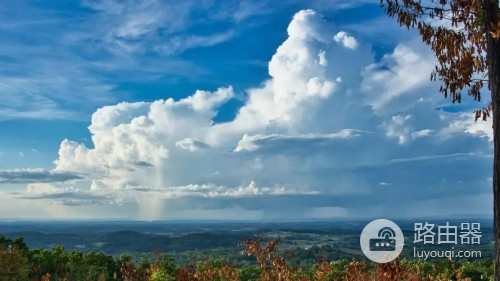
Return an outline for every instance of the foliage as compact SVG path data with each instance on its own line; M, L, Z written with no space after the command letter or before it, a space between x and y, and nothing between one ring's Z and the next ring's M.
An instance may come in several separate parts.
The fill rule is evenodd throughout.
M472 262L466 261L461 263L444 260L433 262L418 260L399 259L386 264L375 264L362 260L339 260L333 261L321 260L307 266L300 267L293 264L286 252L279 251L280 238L264 243L260 237L242 240L239 245L243 248L242 254L249 256L257 263L253 266L237 267L228 262L220 259L211 259L195 264L176 264L173 257L157 253L155 260L144 259L136 263L131 256L123 254L116 258L102 253L67 252L62 246L56 246L49 250L40 249L30 250L24 244L22 239L9 240L0 235L0 281L19 280L46 281L80 280L165 281L175 280L196 281L224 281L251 280L268 281L315 280L319 281L336 280L356 281L401 280L491 280L493 273L493 261L486 259Z
M495 38L500 38L500 22L490 25L486 21L481 0L432 0L428 1L416 0L380 0L381 5L385 5L388 16L397 18L399 24L408 28L417 28L425 44L429 45L434 52L437 59L437 65L431 75L431 80L439 80L443 83L439 91L446 97L450 96L453 103L462 101L462 91L468 88L468 95L480 102L482 96L480 91L486 80L480 76L486 77L488 72L488 57L487 34L489 33ZM491 101L489 106L476 111L476 120L482 117L484 121L491 116L492 105Z
M10 251L0 248L0 280L6 280L4 281L15 280L24 280L28 278L29 267L27 257L23 256L21 251L14 247Z

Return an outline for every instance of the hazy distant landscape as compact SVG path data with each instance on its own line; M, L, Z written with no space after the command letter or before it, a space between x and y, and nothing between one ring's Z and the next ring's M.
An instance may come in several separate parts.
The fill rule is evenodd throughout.
M280 249L294 254L292 259L303 264L310 264L319 259L335 260L344 259L365 259L359 244L360 233L368 221L358 221L339 220L335 221L281 222L194 221L160 222L123 221L65 222L0 222L0 234L12 239L22 236L29 248L43 248L48 249L59 244L69 251L100 252L117 256L126 253L139 259L143 257L150 258L159 253L174 257L180 263L199 261L215 258L240 263L248 262L248 257L240 255L241 249L236 246L243 239L251 239L258 235L267 241L281 236ZM426 220L420 219L396 221L403 231L406 239L402 257L411 257L414 245L417 249L425 249L424 244L414 244L411 239L414 233L414 222L427 222L442 226L447 222L458 225L462 222L481 222L481 245L468 246L468 249L480 250L484 258L493 258L493 238L490 218L477 218L470 219L441 220L443 219ZM435 250L440 249L451 250L451 245L434 245L426 247ZM461 248L454 245L457 250Z

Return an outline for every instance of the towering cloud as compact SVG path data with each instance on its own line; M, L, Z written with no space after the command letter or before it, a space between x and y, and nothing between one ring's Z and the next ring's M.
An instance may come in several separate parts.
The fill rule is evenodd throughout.
M436 94L436 85L427 81L433 60L428 51L402 44L376 63L368 45L325 21L322 16L311 10L303 10L295 15L288 28L288 38L278 47L269 64L269 78L257 87L246 90L248 98L232 121L218 124L213 121L221 106L236 96L231 86L222 87L213 92L197 91L189 97L178 100L169 99L152 102L122 103L101 108L94 113L89 129L94 147L68 140L62 142L52 175L75 175L61 183L31 183L26 198L57 201L68 204L138 204L141 218L164 218L183 214L183 208L193 210L237 210L249 216L280 216L285 209L288 215L324 217L361 216L370 209L373 214L384 214L401 207L401 213L411 215L413 206L431 206L450 210L449 200L465 194L476 194L478 205L489 197L483 195L490 170L486 168L473 173L456 173L472 165L486 165L491 148L486 127L469 122L470 115L435 110L441 98ZM455 167L425 174L425 180L418 173L451 164ZM436 201L426 202L430 196ZM452 181L461 181L458 187Z

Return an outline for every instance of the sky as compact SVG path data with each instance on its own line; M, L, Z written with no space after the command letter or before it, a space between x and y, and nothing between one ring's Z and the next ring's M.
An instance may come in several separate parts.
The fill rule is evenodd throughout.
M492 122L474 121L472 111L484 105L469 99L455 105L438 93L440 83L428 80L436 62L429 47L423 44L415 31L401 28L385 15L377 0L253 0L187 0L183 1L147 0L8 0L0 6L0 168L0 219L86 220L101 219L138 220L295 220L380 218L384 219L492 214Z

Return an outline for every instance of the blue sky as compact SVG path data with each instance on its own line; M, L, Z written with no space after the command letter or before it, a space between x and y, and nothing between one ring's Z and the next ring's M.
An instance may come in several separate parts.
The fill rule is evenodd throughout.
M462 105L454 105L437 93L440 84L428 81L435 59L414 31L407 31L385 16L378 0L254 1L227 1L205 0L170 1L96 0L68 1L8 1L0 7L0 176L0 217L7 219L206 219L316 219L382 217L386 218L468 214L491 215L491 122L473 122L471 111L481 105L468 100Z

